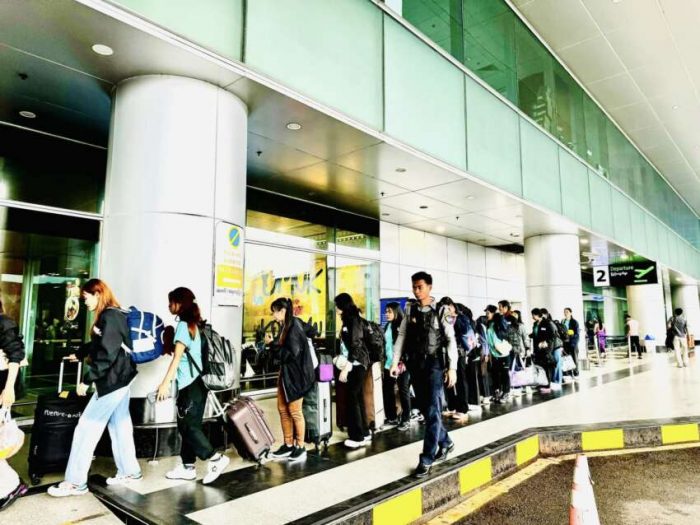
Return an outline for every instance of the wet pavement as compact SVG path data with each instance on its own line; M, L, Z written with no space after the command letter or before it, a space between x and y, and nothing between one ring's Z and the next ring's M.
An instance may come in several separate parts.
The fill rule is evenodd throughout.
M695 525L700 523L700 447L588 458L594 484L594 490L601 523L607 525ZM570 460L551 465L541 472L519 484L506 494L495 499L480 509L457 522L462 524L497 525L559 525L567 523L574 461Z

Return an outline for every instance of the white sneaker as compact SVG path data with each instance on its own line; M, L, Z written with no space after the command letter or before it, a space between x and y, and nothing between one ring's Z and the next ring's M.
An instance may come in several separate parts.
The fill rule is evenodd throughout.
M166 473L165 478L172 480L195 480L197 476L196 474L196 470L194 467L188 468L183 465L184 464L180 464L170 471Z
M230 462L230 459L225 455L219 453L219 458L215 459L210 459L208 463L207 473L203 479L202 483L206 485L211 483L217 479L224 471Z
M482 412L483 409L482 409L481 405L470 405L472 404L468 405L469 411L470 412Z
M117 476L107 478L106 484L112 486L117 486L121 485L122 486L131 484L131 483L140 481L144 478L140 472L137 476L133 476L115 475Z
M348 448L353 449L357 449L368 444L368 442L364 440L362 441L356 441L349 439L348 439L344 441L344 445Z
M528 395L532 394L533 390L532 387L528 386L524 388L526 389L525 390L524 392L527 396Z
M481 396L481 405L490 405L491 401L492 400L488 397Z
M551 383L550 388L555 391L560 391L562 388L561 384L555 383Z
M572 383L573 382L573 378L570 376L564 376L563 378L563 382L566 384Z
M522 389L518 388L511 390L511 395L514 397L521 397L523 394Z
M371 444L373 437L373 436L371 433L364 437L364 443L369 444Z
M79 486L75 486L65 480L57 485L51 486L47 491L50 496L56 497L60 497L77 496L87 494L89 491L87 485Z

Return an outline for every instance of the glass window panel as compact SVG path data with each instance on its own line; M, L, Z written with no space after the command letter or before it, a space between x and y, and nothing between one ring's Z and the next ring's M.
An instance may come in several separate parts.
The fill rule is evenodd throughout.
M402 16L410 22L434 42L461 62L463 61L462 29L462 0L404 0L402 7Z
M584 116L586 143L587 148L584 157L597 171L607 177L609 165L608 156L608 146L605 127L606 123L605 116L596 104L588 97L584 96L583 104L584 110Z
M301 220L294 219L252 210L247 210L247 239L306 249L327 250L329 243L333 242L333 228Z
M554 62L555 104L555 134L559 140L583 158L585 158L586 149L585 144L585 133L583 103L584 92L563 67Z

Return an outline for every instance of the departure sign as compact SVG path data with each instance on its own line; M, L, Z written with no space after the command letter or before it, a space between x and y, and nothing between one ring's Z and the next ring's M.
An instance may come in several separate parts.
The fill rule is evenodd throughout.
M658 279L655 262L649 261L640 262L636 261L627 263L617 263L613 265L594 267L594 285L599 287L616 286L623 286L649 284L654 284L658 283Z

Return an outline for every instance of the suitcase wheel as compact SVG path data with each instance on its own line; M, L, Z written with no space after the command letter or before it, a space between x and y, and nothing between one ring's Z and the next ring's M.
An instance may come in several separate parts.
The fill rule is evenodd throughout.
M30 479L31 484L34 486L39 484L41 480L41 476L38 475L33 473L29 473Z

